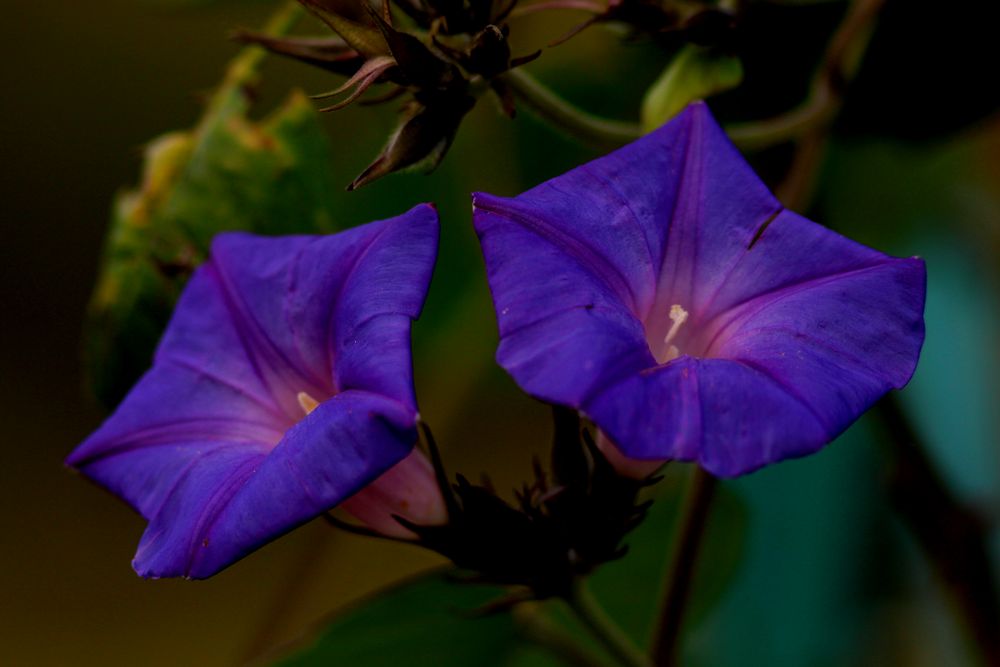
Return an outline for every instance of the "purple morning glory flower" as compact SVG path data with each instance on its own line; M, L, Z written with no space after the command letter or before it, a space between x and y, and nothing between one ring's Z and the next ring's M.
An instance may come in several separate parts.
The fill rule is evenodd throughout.
M501 334L497 359L525 391L542 400L575 408L591 419L626 458L634 461L693 460L718 476L735 476L781 460L813 453L838 435L888 390L905 385L915 369L924 334L925 269L921 259L896 259L857 244L782 207L748 166L703 105L693 105L666 126L612 154L582 166L511 199L475 194L475 225L481 241Z
M210 259L192 277L163 336L152 366L114 413L66 462L125 500L149 521L132 565L142 577L208 577L288 530L340 504L375 529L395 535L410 534L391 517L395 513L421 525L444 522L446 512L428 460L413 446L417 440L410 343L411 323L421 312L436 255L438 226L434 208L422 205L401 216L327 236L260 237L242 233L221 234L213 242Z

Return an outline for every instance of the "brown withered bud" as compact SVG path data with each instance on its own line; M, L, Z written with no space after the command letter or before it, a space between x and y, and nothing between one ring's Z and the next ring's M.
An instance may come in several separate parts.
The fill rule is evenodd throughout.
M499 77L503 73L532 61L541 55L540 50L525 56L512 58L508 41L509 27L505 24L500 27L490 24L473 38L464 50L449 49L438 42L438 47L444 50L466 70L481 77L489 83L489 87L496 95L503 111L510 119L515 116L515 99L512 89Z
M375 161L347 187L351 191L387 174L404 169L422 167L433 170L447 151L463 118L473 108L481 92L492 89L506 114L514 115L514 95L499 75L537 57L540 52L513 59L507 39L509 30L502 22L517 0L392 0L419 24L428 28L429 40L394 27L389 0L383 0L377 10L366 0L297 0L336 34L336 38L277 38L245 33L238 36L241 41L258 44L273 51L348 77L344 84L316 98L340 98L322 111L337 111L359 100L373 85L388 84L388 94L367 97L361 104L379 103L405 95L411 96L402 109L401 123ZM465 31L469 36L444 38Z
M400 84L423 90L445 90L457 86L465 88L465 81L460 71L452 64L444 60L433 52L415 36L397 30L371 9L371 17L384 38L390 53L398 65L402 79Z
M275 54L290 57L304 63L315 66L340 75L351 76L364 64L365 58L339 37L312 38L306 37L276 37L264 34L240 31L233 36L236 41L247 44L256 44Z
M525 56L512 58L508 41L509 27L505 24L499 27L491 24L475 35L464 49L453 48L435 39L435 46L450 58L461 65L465 70L486 80L498 98L505 114L512 118L515 114L515 102L513 92L498 75L532 61L541 55L540 50Z
M342 92L353 86L366 88L376 82L387 81L414 91L448 90L454 87L464 89L467 83L458 68L428 48L417 37L395 29L391 23L391 14L385 4L381 14L365 2L360 3L364 12L363 20L351 19L335 12L329 0L298 0L338 34L345 44L365 59L351 74L353 80L335 92Z
M494 25L489 25L474 37L469 48L465 64L466 68L487 78L492 78L509 69L511 58L511 51L507 39L509 29L506 25L500 28Z
M603 564L621 558L628 550L625 539L644 519L652 503L641 499L643 489L657 482L659 477L636 479L620 476L596 445L588 428L582 426L577 414L558 408L550 471L535 459L535 479L514 492L516 503L509 503L498 496L488 481L476 486L460 474L450 479L428 427L420 426L449 518L444 525L425 526L397 517L399 523L416 534L420 545L444 555L461 568L474 573L469 581L522 587L480 609L485 614L503 610L521 602L570 595L575 583ZM346 529L359 533L366 529L348 524Z
M343 13L338 8L342 3L326 0L297 0L307 9L323 22L351 47L367 59L391 55L391 50L383 34L372 18L378 14L365 0L342 4L346 7L361 9L361 17L355 16L355 12Z
M390 173L413 167L431 170L437 166L447 151L463 118L475 106L476 98L461 92L448 92L429 96L418 95L404 107L404 117L399 127L375 161L367 168L348 186L347 190L354 190Z
M396 61L390 56L377 56L364 61L354 74L343 85L329 92L314 96L314 99L323 99L337 96L353 88L352 92L345 98L338 103L322 108L322 112L330 112L339 110L347 106L356 100L373 85L389 80L398 79L398 76L393 76L396 66ZM401 87L396 90L403 90Z
M506 18L515 7L517 0L394 0L395 5L414 20L421 27L443 35L476 34L490 24L499 23Z

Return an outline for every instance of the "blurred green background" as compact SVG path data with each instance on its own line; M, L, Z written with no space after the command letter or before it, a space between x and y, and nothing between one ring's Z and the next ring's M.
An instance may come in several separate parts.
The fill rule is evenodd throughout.
M86 392L80 364L81 332L115 192L138 184L142 149L153 137L195 124L204 99L238 49L226 39L231 29L261 25L273 3L176 4L121 0L92 2L6 0L0 31L0 176L0 418L4 434L0 486L3 543L0 562L0 663L16 665L234 665L286 643L328 614L395 580L439 563L425 552L344 535L314 521L208 581L140 581L128 566L144 523L123 505L62 467L62 460L101 420L101 411ZM945 10L924 2L891 2L822 167L813 217L887 253L924 256L928 265L927 342L917 376L901 397L948 483L990 526L994 558L1000 550L1000 344L1000 120L993 114L998 90L988 75L1000 61L984 27L987 3L963 2ZM717 606L692 628L684 654L691 665L966 665L969 651L941 586L886 499L886 452L877 426L865 418L832 446L810 459L781 464L729 485L748 515L742 562ZM443 219L442 254L425 315L415 328L416 372L422 414L433 426L451 467L474 478L485 468L503 490L530 476L530 455L545 452L549 430L547 409L520 394L493 362L496 330L474 234L468 193L479 189L509 196L597 155L522 113L513 123L481 103L462 127L451 152L433 175L395 174L352 194L342 189L375 156L394 124L393 107L353 107L322 119L330 138L340 228L395 214L421 201L437 201ZM807 75L844 6L827 2L758 13L762 33L746 45L747 88L720 97L714 106L722 118L766 117L800 101ZM645 88L666 62L652 44L622 44L615 33L598 28L543 56L530 70L591 111L633 119ZM332 79L302 66L268 59L257 105L263 115L297 86L314 93L334 87ZM579 16L515 22L515 52L525 52L558 35ZM764 174L780 174L789 156L780 150L755 157Z

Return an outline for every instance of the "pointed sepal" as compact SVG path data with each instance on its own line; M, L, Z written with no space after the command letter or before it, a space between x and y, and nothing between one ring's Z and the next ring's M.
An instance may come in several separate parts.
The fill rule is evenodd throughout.
M348 186L348 190L354 190L388 174L408 168L423 168L430 172L437 166L447 151L463 118L475 105L475 98L463 93L443 95L426 104L414 100L407 105L402 123L378 157Z

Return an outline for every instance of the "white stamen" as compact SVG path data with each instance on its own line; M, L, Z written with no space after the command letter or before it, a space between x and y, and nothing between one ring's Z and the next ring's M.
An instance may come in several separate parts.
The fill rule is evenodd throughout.
M321 404L306 392L299 392L297 395L297 399L300 406L307 416Z
M670 361L679 357L680 352L676 345L671 344L681 327L686 321L688 317L688 313L680 304L673 304L670 309L669 316L673 324L664 339L664 343L666 350L662 363Z

